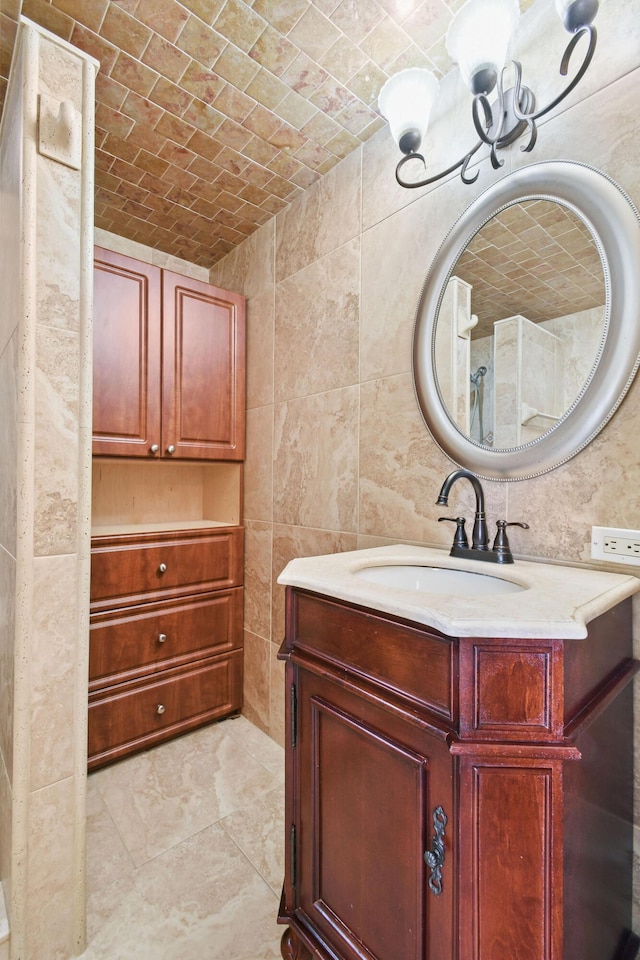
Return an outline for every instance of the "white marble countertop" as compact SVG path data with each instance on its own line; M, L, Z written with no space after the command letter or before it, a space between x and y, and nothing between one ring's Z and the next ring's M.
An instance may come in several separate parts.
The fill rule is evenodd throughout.
M417 546L393 545L384 547L291 560L278 579L278 583L293 586L427 625L451 636L578 639L586 637L588 623L640 589L640 579L627 575L582 568L520 560L508 565L452 558L446 550ZM496 595L467 596L393 588L370 582L353 574L367 567L389 565L421 565L446 569L456 569L508 580L527 588L518 592Z

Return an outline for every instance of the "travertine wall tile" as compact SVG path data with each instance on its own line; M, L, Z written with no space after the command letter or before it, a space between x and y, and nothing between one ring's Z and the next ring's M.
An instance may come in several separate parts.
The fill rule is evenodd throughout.
M243 713L249 720L265 732L269 730L270 694L270 666L269 661L271 645L269 641L246 630L244 636L244 677L243 686L244 690Z
M271 521L273 517L273 423L274 409L272 405L247 410L246 435L246 456L244 472L244 517L254 520Z
M274 287L272 285L263 292L250 299L247 304L247 408L250 409L274 402L274 338L275 320Z
M46 956L62 960L78 954L77 945L74 940L70 915L77 901L76 879L72 869L73 861L69 854L76 846L76 797L73 779L69 778L52 784L30 794L29 803L28 891L27 902L27 960L39 960Z
M356 549L356 538L355 534L334 532L299 526L290 526L275 524L273 536L273 587L272 638L277 645L284 639L285 624L284 615L284 604L285 588L276 584L278 577L288 562L296 557L314 556L347 551Z
M40 326L37 331L36 358L36 484L35 551L38 556L75 552L77 545L78 423L79 399L79 342L77 333Z
M271 578L272 556L272 524L247 520L245 524L245 569L244 592L244 625L247 630L266 639L270 639L271 617Z
M355 532L357 525L357 464L358 386L346 388L278 404L275 409L274 450L274 520L279 523Z
M275 363L274 380L276 401L314 394L357 383L359 378L359 329L360 243L358 239L349 242L276 285L275 322Z
M210 274L210 282L226 289L235 290L243 294L248 298L252 298L272 288L275 276L275 250L274 246L275 228L275 218L273 218L248 238L240 247L236 247L230 254L212 268Z
M68 743L68 731L73 728L75 705L68 691L72 689L77 652L69 641L76 629L76 610L70 600L76 592L77 562L75 555L38 558L34 560L34 594L41 599L34 610L34 628L31 665L31 715L30 770L31 789L36 790L50 783L72 776L74 759Z
M15 667L13 642L16 625L16 559L0 544L0 644L0 752L7 776L11 779L13 772L14 698L14 671ZM10 847L7 834L0 833L3 840L0 844L0 866L5 865ZM9 875L3 872L0 877L4 878ZM0 818L0 828L4 824Z
M305 193L294 204L276 216L276 280L281 281L357 236L361 230L360 207L360 179L361 151L356 151Z

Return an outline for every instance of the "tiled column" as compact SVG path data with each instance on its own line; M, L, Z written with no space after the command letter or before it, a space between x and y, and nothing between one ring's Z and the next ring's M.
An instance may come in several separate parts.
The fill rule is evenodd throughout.
M3 519L1 599L8 612L3 633L3 674L13 678L1 719L2 768L2 872L11 929L11 960L42 960L45 956L65 960L82 952L85 938L84 867L89 570L90 566L91 335L93 204L93 110L95 62L26 20L21 22L8 99L9 111L2 127L2 151L16 161L6 169L10 208L3 289L11 288L11 339L3 355L1 388L14 420L3 424L8 446L2 482L12 508ZM46 111L53 114L53 124L46 148L42 145ZM62 103L62 121L55 123Z

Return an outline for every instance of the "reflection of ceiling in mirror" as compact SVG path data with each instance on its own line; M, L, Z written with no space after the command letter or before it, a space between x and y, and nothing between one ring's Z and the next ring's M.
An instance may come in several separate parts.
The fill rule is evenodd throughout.
M456 264L454 274L472 285L471 311L478 316L478 324L472 332L473 339L493 334L493 321L520 314L534 323L583 311L604 304L603 270L599 254L589 229L571 210L557 203L546 200L533 200L512 205L485 225L468 246Z

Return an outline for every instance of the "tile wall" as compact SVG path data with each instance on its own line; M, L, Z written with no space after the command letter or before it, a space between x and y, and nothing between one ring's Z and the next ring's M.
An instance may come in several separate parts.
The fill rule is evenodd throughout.
M534 154L523 154L513 145L497 173L484 160L475 186L463 186L456 177L422 190L408 191L396 186L393 173L398 157L386 131L382 131L211 270L211 281L242 291L248 296L248 452L245 474L246 574L245 714L279 741L283 734L283 675L276 654L284 633L284 592L275 580L291 557L354 549L399 540L444 544L450 536L437 522L435 499L442 480L453 467L427 434L415 402L411 376L411 342L413 321L421 287L432 259L450 227L476 195L520 165L558 158L586 162L613 176L640 207L639 131L636 106L640 92L640 25L629 1L602 6L598 24L599 45L590 71L572 96L541 126ZM518 555L572 562L589 562L590 527L595 523L640 528L640 377L609 425L580 456L544 477L510 484L486 483L488 517L528 521L532 529L514 534L513 547ZM519 56L541 104L561 88L557 71L566 35L555 27L549 5L539 0L523 17ZM433 171L446 166L474 142L467 96L455 72L445 78L429 137ZM461 487L454 510L471 506Z

